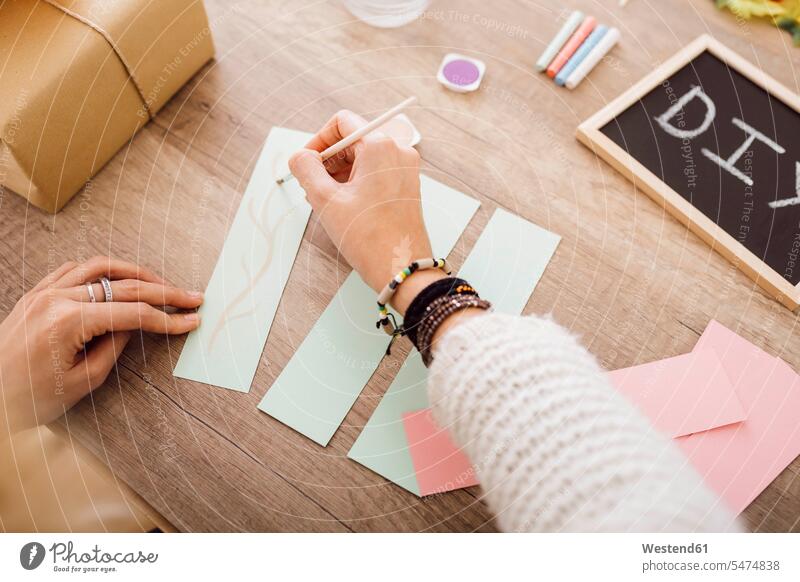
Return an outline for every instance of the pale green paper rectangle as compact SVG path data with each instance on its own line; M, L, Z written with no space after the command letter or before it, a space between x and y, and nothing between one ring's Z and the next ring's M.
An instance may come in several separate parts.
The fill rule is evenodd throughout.
M263 398L258 408L321 445L326 446L384 356L389 340L384 331L375 327L376 310L375 306L376 294L355 273L351 273L289 362ZM423 213L435 256L447 256L479 207L478 201L423 175L421 187Z
M492 302L496 311L511 314L520 314L558 246L560 237L502 209L497 209L459 272L460 277L470 282L482 296ZM409 450L402 419L404 413L430 407L426 387L427 371L418 352L414 351L402 367L348 454L351 458L416 495L420 493Z
M204 303L200 309L201 326L189 334L174 372L174 376L248 393L257 368L281 297L297 254L311 211L304 192L295 179L278 188L274 180L288 171L288 157L310 140L311 134L275 127L269 134L241 202L206 290Z

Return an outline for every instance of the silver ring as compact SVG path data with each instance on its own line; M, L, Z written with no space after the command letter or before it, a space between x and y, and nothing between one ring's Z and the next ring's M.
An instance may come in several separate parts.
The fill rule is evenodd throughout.
M105 277L100 277L99 281L103 288L105 296L105 302L113 302L113 294L111 286L109 279Z
M94 291L93 286L91 283L87 284L86 283L87 292L88 290L89 299L91 303L96 303L96 297Z

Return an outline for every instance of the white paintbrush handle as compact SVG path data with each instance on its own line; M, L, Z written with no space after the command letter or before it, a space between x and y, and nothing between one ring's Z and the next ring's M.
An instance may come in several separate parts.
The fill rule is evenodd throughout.
M380 127L394 117L404 109L417 101L416 96L410 97L344 138L338 142L325 149L321 154L322 161L329 159L347 148L366 135ZM291 173L275 181L280 185L293 177Z

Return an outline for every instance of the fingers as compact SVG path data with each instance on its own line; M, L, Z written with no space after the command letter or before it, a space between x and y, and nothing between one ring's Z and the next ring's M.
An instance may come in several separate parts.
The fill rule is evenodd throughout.
M61 276L62 277L51 286L55 288L65 288L78 286L97 279L104 276L110 279L135 279L165 285L165 281L147 269L126 261L101 256L97 256L77 266Z
M306 148L321 152L340 141L368 123L365 119L349 110L342 110L329 120L320 132L307 144ZM362 141L371 137L366 136L360 140L325 161L324 165L330 175L334 176L337 181L344 182L348 179L351 167L362 146Z
M86 374L89 391L93 390L98 387L105 381L131 337L131 332L123 331L105 335L96 339L87 351L85 360L79 364L80 372Z
M48 274L31 289L31 292L35 292L51 286L65 274L78 266L78 263L74 261L70 261L63 264L55 270Z
M334 115L325 125L307 144L306 148L320 152L340 141L345 137L367 124L365 119L351 111L347 110L341 110Z
M84 329L89 337L95 337L110 332L140 330L148 332L164 334L182 334L197 328L200 322L198 313L168 314L146 303L112 302L114 303L80 303L81 315Z
M326 199L329 193L335 189L337 184L323 164L318 153L311 150L306 149L298 151L290 158L289 163L290 170L306 193L313 207L317 201Z
M170 306L183 309L192 309L198 307L203 301L202 293L195 293L182 289L156 283L152 283L135 279L110 281L114 302L141 302L156 306ZM85 284L60 291L73 301L90 302L90 296ZM97 302L107 301L104 295L103 287L98 282L92 285Z

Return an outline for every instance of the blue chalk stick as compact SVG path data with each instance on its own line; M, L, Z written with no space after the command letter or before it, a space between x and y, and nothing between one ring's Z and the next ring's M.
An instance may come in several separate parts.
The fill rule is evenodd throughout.
M563 86L570 75L600 41L608 31L608 27L604 25L600 25L590 34L556 76L555 81L558 86Z

